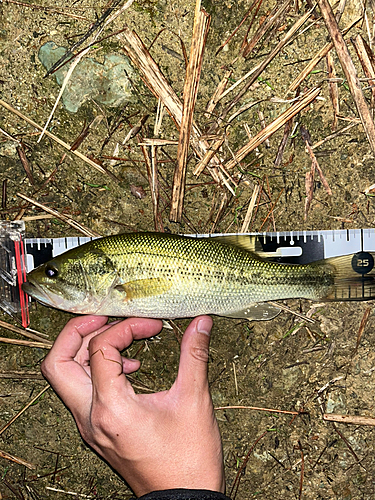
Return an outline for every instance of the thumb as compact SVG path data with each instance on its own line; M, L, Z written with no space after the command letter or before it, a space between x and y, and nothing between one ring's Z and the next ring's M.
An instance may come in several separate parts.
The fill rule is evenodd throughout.
M201 316L194 319L187 328L182 338L181 347L180 360L176 384L181 395L185 396L206 390L208 390L208 370L207 368L209 349L210 336L212 327L212 319L208 316Z

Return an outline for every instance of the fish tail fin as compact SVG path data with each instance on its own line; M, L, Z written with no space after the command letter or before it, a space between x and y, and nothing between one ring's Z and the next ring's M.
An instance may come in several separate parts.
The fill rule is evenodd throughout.
M367 300L375 299L375 253L367 252L357 252L359 253L325 259L324 263L333 268L333 272L334 282L328 294L323 300L343 301L346 300L350 301Z

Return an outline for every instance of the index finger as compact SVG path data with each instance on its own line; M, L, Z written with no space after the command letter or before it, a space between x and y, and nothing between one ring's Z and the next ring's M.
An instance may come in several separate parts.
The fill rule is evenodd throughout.
M84 337L89 334L99 330L106 324L108 318L104 316L80 316L69 321L58 336L50 351L42 363L41 367L42 373L67 406L71 409L79 403L82 397L91 396L91 387L87 387L90 380L88 376L80 364L73 360L81 347Z
M129 318L122 322L117 324L91 339L89 345L91 376L93 388L93 405L97 400L105 404L109 404L125 392L129 395L134 393L130 383L126 378L123 372L123 364L120 352L131 344L134 339L141 339L150 337L159 333L162 327L161 320L141 318Z

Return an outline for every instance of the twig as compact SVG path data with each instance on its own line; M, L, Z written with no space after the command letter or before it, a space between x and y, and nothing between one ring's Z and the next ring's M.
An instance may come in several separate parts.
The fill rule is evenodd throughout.
M310 172L306 172L306 177L305 184L306 190L305 211L304 218L307 219L308 212L312 202L313 198L314 178L315 174L315 170L318 172L322 182L329 196L333 194L326 179L319 165L311 146L311 139L308 130L301 126L301 135L311 159L311 167Z
M358 122L354 122L356 123L351 123L351 124L341 129L330 135L319 141L311 146L311 149L315 149L320 146L324 143L340 135L353 127L358 125L360 123Z
M368 321L369 316L372 311L372 307L367 307L362 318L358 332L357 336L356 345L354 352L354 355L356 355L358 351L359 346L363 333Z
M358 463L360 465L363 467L359 458L355 452L349 441L346 438L337 428L335 424L336 423L331 424L333 425L334 429L344 442L355 459Z
M11 424L17 419L32 405L51 387L48 383L33 399L26 404L24 408L20 411L4 426L0 429L0 435L7 429L8 429Z
M251 40L247 43L243 49L242 54L244 58L247 58L250 54L255 46L261 39L271 26L275 23L277 19L285 14L290 5L290 0L286 0L285 2L280 5L278 1L274 8L268 15L265 21L261 24Z
M51 343L46 341L42 342L24 340L8 338L0 337L0 342L14 345L18 345L22 346L39 348L46 349L50 349L51 347Z
M258 443L265 435L267 435L268 431L265 431L263 434L258 437L248 451L242 464L237 473L230 492L230 496L235 500L239 486L241 477L243 472L246 467L249 460L251 454Z
M93 23L87 32L57 61L53 65L47 72L45 76L46 77L52 74L58 70L71 59L71 56L75 57L73 54L74 50L81 46L89 37L95 33L95 31L100 30L99 33L109 24L125 10L130 7L134 0L129 0L121 7L117 11L113 12L116 7L120 4L122 0L115 0L112 6L106 9L105 11L97 21ZM97 34L95 38L97 38Z
M46 12L50 12L62 15L76 19L78 19L86 21L90 21L90 19L86 18L86 17L58 10L48 6L33 4L12 0L2 0L2 3L9 3L17 5L34 9L42 10Z
M34 331L35 333L31 333L28 329L22 329L8 323L0 320L0 328L4 328L19 334L36 341L40 341L46 343L50 342L52 346L52 342L43 338L43 336L48 337L46 334L41 334L41 333ZM34 334L38 333L39 335Z
M65 493L64 494L87 499L94 499L96 495L95 496L91 495L86 495L86 494L69 491L52 487L46 486L46 489L50 491L61 493Z
M182 116L177 154L177 165L174 174L172 189L170 220L176 222L181 222L185 189L187 159L193 121L193 117L200 77L203 58L203 54L210 21L210 17L204 9L201 9L201 0L196 0L195 14L189 62L187 69L183 93L184 98Z
M282 49L289 43L291 39L294 35L300 28L309 18L312 14L313 10L310 10L296 22L277 45L271 52L267 58L259 65L257 70L253 73L250 79L242 89L227 106L221 115L221 119L224 119L232 108L236 105L245 94L251 86L264 70Z
M18 196L32 204L42 209L63 221L79 231L86 236L91 237L100 237L101 235L77 222L66 215L62 214L55 210L46 206L39 202L22 194L23 193L17 193L17 197Z
M272 413L278 413L292 415L300 415L301 413L302 412L295 411L291 411L272 409L260 407L244 406L240 406L236 405L234 406L217 407L213 408L216 410L237 409L246 409L260 411L264 411Z
M295 102L277 118L263 129L258 132L250 141L237 152L234 159L229 161L225 164L225 168L229 170L233 168L247 156L252 151L256 148L280 128L289 120L312 102L320 93L320 88L313 88L303 95L299 100Z
M26 467L31 470L35 470L37 467L33 464L23 459L10 454L4 451L0 451L0 457Z
M90 51L91 47L89 45L85 50L81 52L75 57L68 70L65 76L63 81L58 95L55 101L54 105L46 122L37 141L38 144L42 139L46 131L48 126L52 119L59 102L69 81L74 70L84 56ZM97 36L102 32L98 31Z
M24 380L28 379L37 380L44 380L44 378L40 371L35 372L15 371L10 371L6 372L0 372L0 379L19 379Z
M240 22L229 36L216 51L215 56L217 56L222 49L230 42L242 25L246 20L250 14L255 5L261 1L262 0L254 0L253 2L245 14Z
M357 425L362 425L375 426L375 418L363 416L351 415L345 415L329 413L330 414L323 414L323 420L328 421L342 423Z
M339 59L344 72L354 101L356 106L369 142L372 151L375 152L375 126L369 109L361 88L360 82L357 75L357 72L343 37L339 29L330 4L328 0L318 0L318 2L322 15L335 47Z
M316 66L329 52L334 46L333 42L330 42L317 52L317 53L311 60L303 70L295 79L291 84L287 90L286 95L291 92L295 91L301 84L306 77L311 73ZM362 16L352 23L343 31L343 35L347 34L352 28L362 20Z
M284 134L279 146L276 157L274 163L274 167L278 167L281 165L283 157L284 152L289 138L291 133L293 123L293 119L289 119L285 124L284 129Z
M271 207L266 216L263 222L259 228L259 232L260 232L266 222L270 216L271 216L273 220L273 211L281 196L284 190L284 188L282 188L276 200L271 206ZM274 231L276 231L276 230L274 226ZM274 225L275 227L275 224Z
M53 134L48 131L45 131L45 135L46 135L52 139L74 155L84 161L92 167L97 170L101 173L109 176L118 183L117 177L103 167L101 166L78 151L72 151L71 146ZM0 106L2 106L19 117L21 118L34 127L39 130L42 130L42 127L22 113L4 101L0 99Z
M268 303L293 315L307 322L311 323L315 323L315 320L307 316L297 312L288 307L280 302L268 301Z
M121 40L123 48L133 63L139 70L143 80L154 95L161 101L172 118L179 128L182 120L182 104L179 98L176 94L141 40L136 33L128 28L125 28L122 33L118 35ZM209 148L209 143L200 137L201 134L197 126L193 122L191 134L191 144L197 155L202 158ZM211 168L210 172L216 182L220 182L220 178L215 168ZM212 161L213 165L218 164L219 160L214 158Z

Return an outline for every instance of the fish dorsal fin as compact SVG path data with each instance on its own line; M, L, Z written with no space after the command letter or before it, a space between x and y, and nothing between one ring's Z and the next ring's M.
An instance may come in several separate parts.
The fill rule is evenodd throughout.
M227 235L214 236L212 239L221 243L238 247L254 253L262 253L262 247L257 237L253 235L241 235L231 234Z
M125 282L115 286L114 288L118 291L124 293L124 300L141 299L141 298L150 297L163 294L163 293L167 292L172 285L172 281L167 279L161 278L149 278L145 279L142 279Z
M265 321L270 320L276 317L281 311L281 309L267 303L253 303L241 310L233 312L222 314L222 316L241 319L246 319L250 321Z

